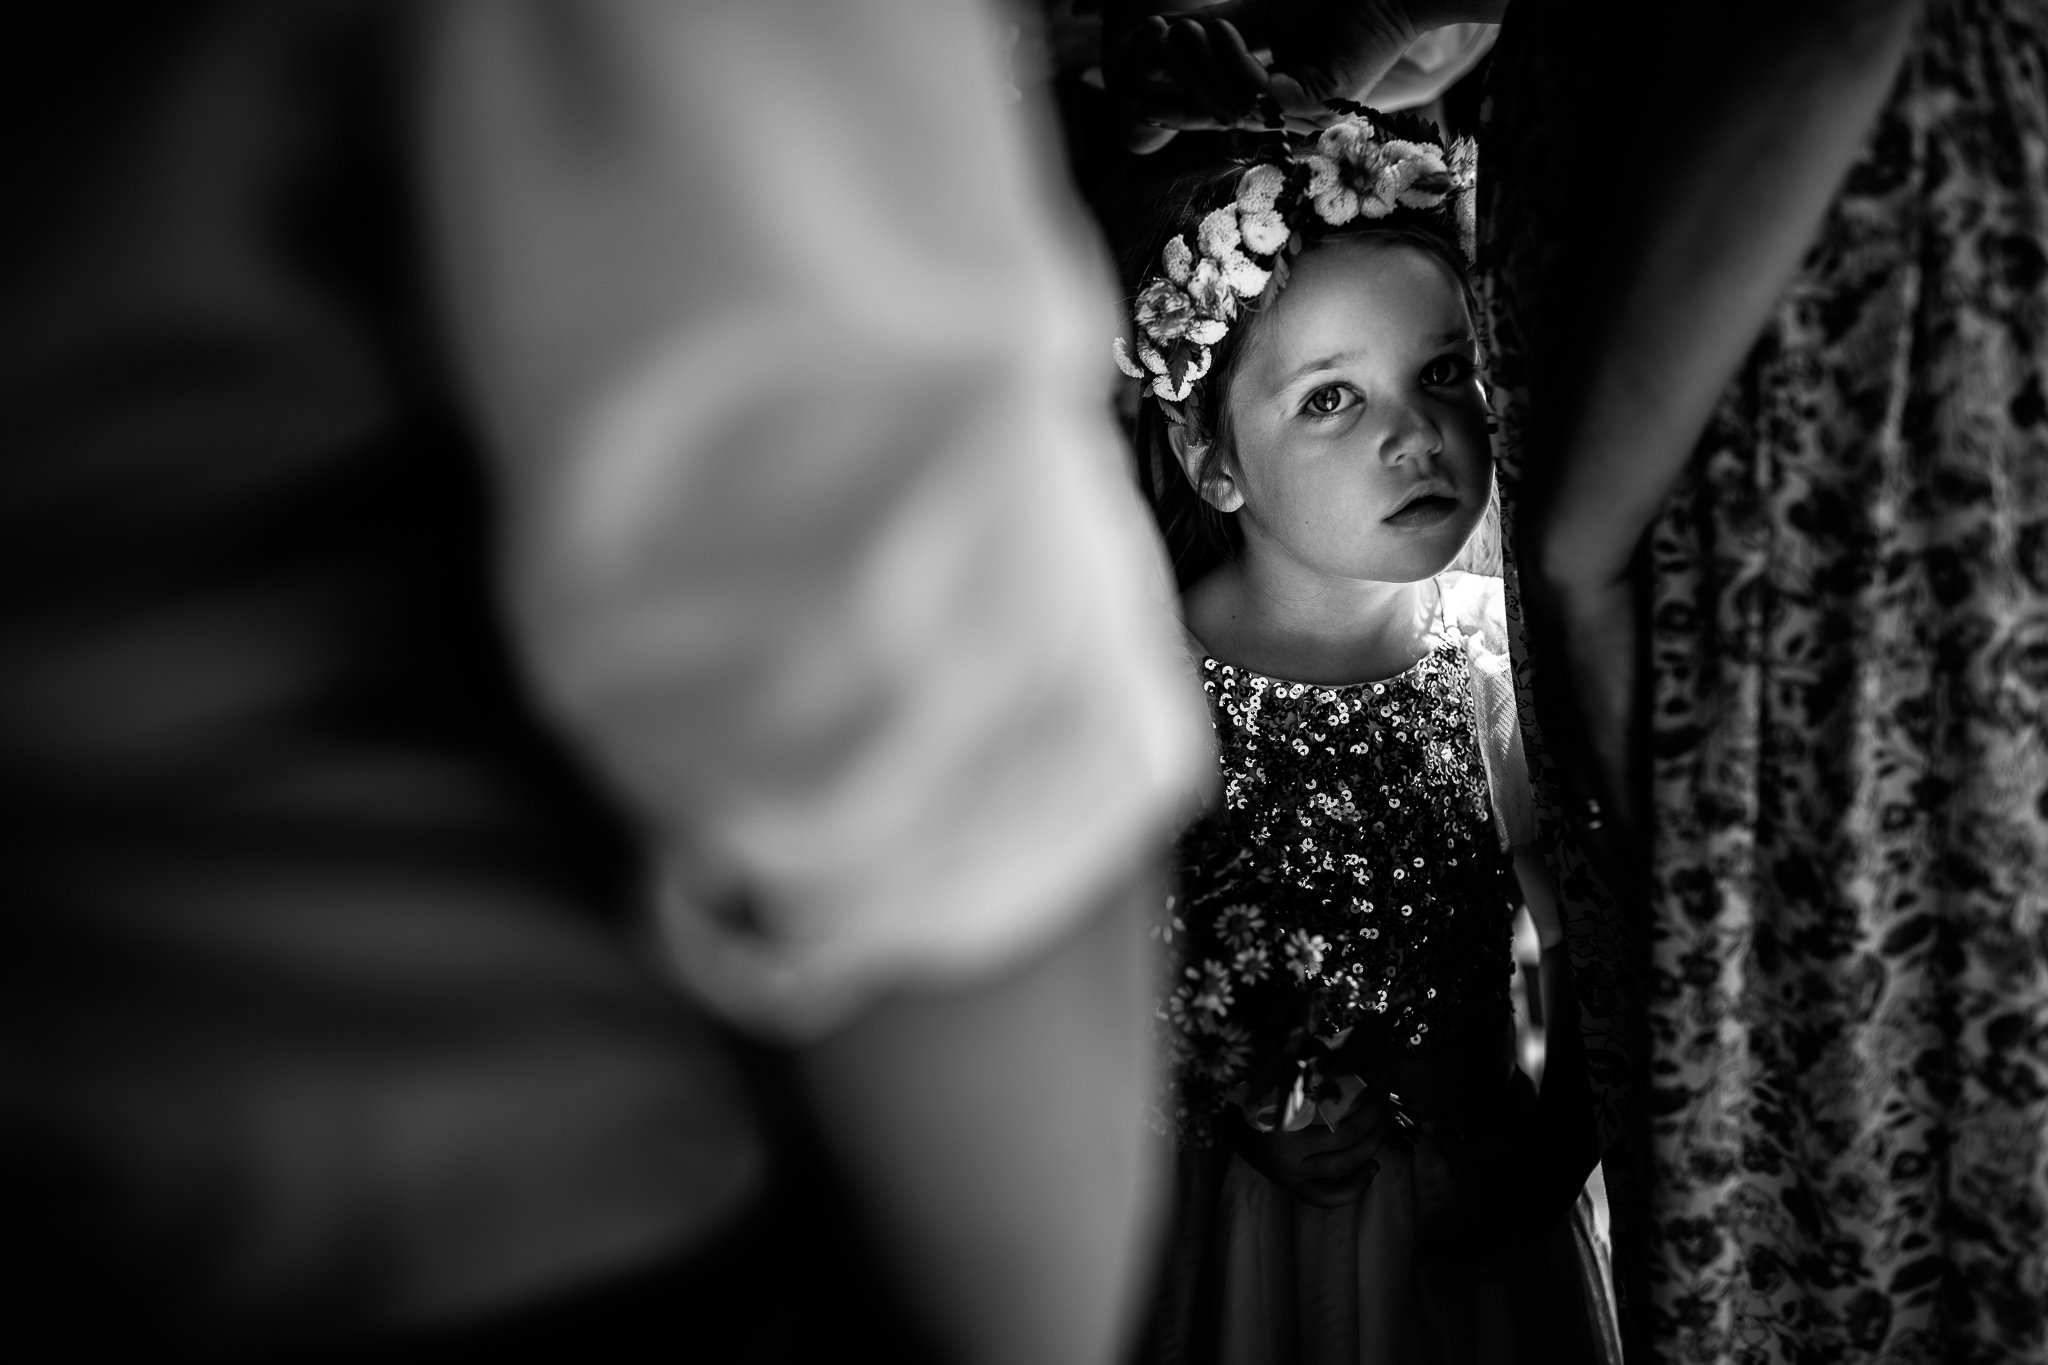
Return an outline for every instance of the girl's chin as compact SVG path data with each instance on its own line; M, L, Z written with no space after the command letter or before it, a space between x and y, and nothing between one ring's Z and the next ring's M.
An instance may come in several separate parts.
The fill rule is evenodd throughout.
M1455 563L1462 546L1461 542L1448 548L1432 549L1423 553L1403 555L1393 559L1382 559L1335 572L1332 577L1362 582L1419 584L1427 582L1448 569Z
M1402 529L1384 528L1389 534L1377 534L1364 553L1345 553L1349 549L1366 547L1336 547L1279 538L1263 549L1279 563L1289 563L1318 577L1359 582L1408 583L1428 581L1455 563L1484 518L1484 507L1475 512L1459 509L1461 515L1439 520L1432 526ZM1249 558L1263 558L1261 552L1248 546Z
M1398 567L1398 572L1387 576L1404 582L1431 578L1456 562L1479 527L1484 515L1473 515L1463 509L1457 509L1458 514L1438 520L1430 525L1399 529L1397 535L1389 538L1393 553L1381 559L1380 563Z

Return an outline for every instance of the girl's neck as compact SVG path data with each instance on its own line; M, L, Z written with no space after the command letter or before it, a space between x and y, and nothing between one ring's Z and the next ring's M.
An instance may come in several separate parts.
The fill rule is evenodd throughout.
M1188 627L1212 657L1276 678L1327 685L1374 681L1398 675L1413 666L1435 646L1440 593L1434 579L1406 582L1341 579L1271 571L1253 556L1227 563L1188 591L1186 607Z

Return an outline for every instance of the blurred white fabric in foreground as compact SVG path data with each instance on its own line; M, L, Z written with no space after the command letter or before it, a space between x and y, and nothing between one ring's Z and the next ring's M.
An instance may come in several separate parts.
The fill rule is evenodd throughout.
M1381 80L1356 96L1362 102L1385 111L1407 110L1431 104L1476 67L1496 43L1500 25L1484 23L1460 23L1429 30L1416 40Z
M1103 395L1110 292L1079 219L1048 210L1050 169L1000 90L981 16L961 5L645 4L554 14L475 4L454 12L430 156L460 345L501 466L510 608L544 698L652 818L668 855L662 924L684 976L730 1018L794 1037L816 1036L889 985L972 980L1047 946L1166 826L1203 769L1207 726L1178 662L1167 574L1123 469Z

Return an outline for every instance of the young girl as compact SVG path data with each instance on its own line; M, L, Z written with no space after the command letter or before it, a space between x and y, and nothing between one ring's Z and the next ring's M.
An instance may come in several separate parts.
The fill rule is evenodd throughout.
M1471 182L1470 145L1444 149L1424 127L1352 107L1306 151L1259 163L1199 190L1163 233L1118 360L1146 389L1138 431L1154 499L1184 580L1185 614L1219 742L1221 799L1181 840L1181 886L1168 929L1176 975L1161 1008L1176 1084L1166 1115L1182 1140L1182 1201L1153 1354L1226 1363L1599 1360L1607 1279L1571 1230L1577 1195L1596 1157L1552 893L1534 841L1497 580L1451 569L1488 516L1493 464L1459 229ZM1553 1043L1541 1097L1515 1067L1510 994L1512 914L1526 900L1540 928Z

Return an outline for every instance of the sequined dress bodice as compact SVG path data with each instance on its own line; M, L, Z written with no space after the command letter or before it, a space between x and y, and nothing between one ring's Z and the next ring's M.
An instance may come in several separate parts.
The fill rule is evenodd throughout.
M1251 904L1277 925L1318 924L1330 946L1321 971L1350 973L1395 1057L1427 1055L1503 1029L1510 1017L1512 871L1494 832L1485 759L1480 751L1465 652L1455 626L1440 645L1405 673L1379 682L1328 687L1284 681L1210 659L1203 660L1203 681L1219 746L1222 784L1220 805L1191 826L1180 842L1182 917L1191 947L1229 935L1229 917Z

